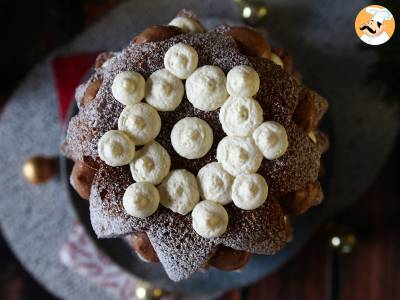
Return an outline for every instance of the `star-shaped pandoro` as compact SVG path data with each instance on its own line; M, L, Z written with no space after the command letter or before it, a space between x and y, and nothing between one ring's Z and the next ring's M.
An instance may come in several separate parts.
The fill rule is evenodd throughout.
M210 32L204 33L188 33L173 36L163 41L138 44L133 42L126 48L109 60L106 67L99 68L89 81L101 80L101 84L95 96L87 103L82 102L83 94L78 95L79 113L71 120L63 149L67 156L76 161L83 161L96 169L90 195L90 215L93 228L99 238L105 238L123 236L136 232L146 232L160 260L169 276L173 280L182 280L206 265L207 261L217 250L220 245L257 254L274 254L284 246L289 239L285 215L279 200L283 196L302 188L306 183L317 181L321 154L324 148L319 141L313 141L296 116L300 102L311 99L312 104L319 107L319 114L314 117L316 123L326 109L322 100L317 97L287 72L268 59L247 56L241 53L235 40L228 34L229 27L223 26ZM273 159L263 159L257 171L268 183L268 197L259 207L248 210L242 209L233 203L226 204L224 207L230 219L225 232L218 237L206 238L195 232L191 213L181 214L160 205L155 212L144 218L134 217L128 214L123 204L123 198L127 188L135 182L128 166L110 166L100 158L98 150L99 141L107 131L119 129L118 120L125 106L115 99L112 88L118 74L128 71L135 71L146 79L156 72L164 68L164 57L168 49L179 43L184 43L194 48L198 54L198 66L216 66L226 74L236 66L249 66L257 72L260 80L258 92L254 97L261 107L263 119L281 124L286 130L288 145L283 155ZM199 170L206 165L216 161L218 144L227 135L219 119L219 109L207 111L193 107L202 104L192 103L185 94L181 102L171 110L164 111L163 103L153 103L153 107L158 107L162 127L155 139L169 154L171 159L171 170L185 169L196 176ZM171 142L171 132L178 121L188 117L195 117L205 121L211 127L213 134L213 141L206 153L199 158L189 159L181 156Z

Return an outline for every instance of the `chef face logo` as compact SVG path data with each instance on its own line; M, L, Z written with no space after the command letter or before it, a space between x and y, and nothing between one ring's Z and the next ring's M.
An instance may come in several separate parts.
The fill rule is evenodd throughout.
M371 20L364 24L363 25L360 29L365 34L370 37L374 37L380 35L384 30L386 26L379 22Z
M362 9L357 16L355 23L355 29L358 36L362 41L370 45L378 45L382 44L386 42L390 39L394 32L395 26L395 22L393 16L389 10L381 6L377 5L372 5Z

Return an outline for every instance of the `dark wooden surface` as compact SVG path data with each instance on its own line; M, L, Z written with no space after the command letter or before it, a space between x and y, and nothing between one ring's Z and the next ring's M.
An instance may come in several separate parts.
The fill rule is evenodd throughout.
M399 138L396 146L377 180L359 201L351 207L328 221L314 236L302 251L277 272L245 289L232 291L221 298L225 300L258 299L334 300L339 299L347 300L356 299L370 300L391 299L400 299L400 142ZM18 2L0 0L1 31L3 41L7 41L8 47L1 47L0 56L10 58L2 61L0 72L10 74L2 83L0 94L0 112L7 98L28 69L38 60L55 47L66 41L96 20L121 0L42 1L24 2L25 8L19 18L26 22L19 22L15 15L8 13L17 9ZM45 291L26 273L13 256L0 236L0 299L52 299L52 296ZM346 231L355 233L358 241L351 253L343 254L330 248L330 237L338 227L344 227Z

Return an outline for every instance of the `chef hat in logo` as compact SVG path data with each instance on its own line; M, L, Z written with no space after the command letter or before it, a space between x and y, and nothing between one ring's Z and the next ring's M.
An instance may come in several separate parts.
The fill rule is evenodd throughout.
M390 20L392 17L392 13L391 15L390 11L385 8L367 7L366 9L367 13L371 14L373 15L371 19L382 24L385 20Z

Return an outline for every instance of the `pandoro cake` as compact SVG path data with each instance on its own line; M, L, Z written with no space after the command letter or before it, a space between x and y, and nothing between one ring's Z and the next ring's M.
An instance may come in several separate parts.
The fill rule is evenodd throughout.
M252 254L273 255L287 244L293 236L288 217L305 212L322 201L323 195L319 180L321 154L329 147L328 137L318 130L318 125L328 106L325 99L301 83L300 75L293 70L293 59L284 49L271 47L262 34L249 27L233 27L222 25L207 31L192 12L183 10L167 25L157 25L148 27L119 52L106 52L99 55L90 79L77 88L76 99L79 111L70 121L62 149L66 156L75 162L70 182L82 198L89 200L91 223L98 238L128 237L132 247L140 257L149 262L160 262L171 279L175 281L185 279L200 269L212 267L228 271L240 269L246 264Z

